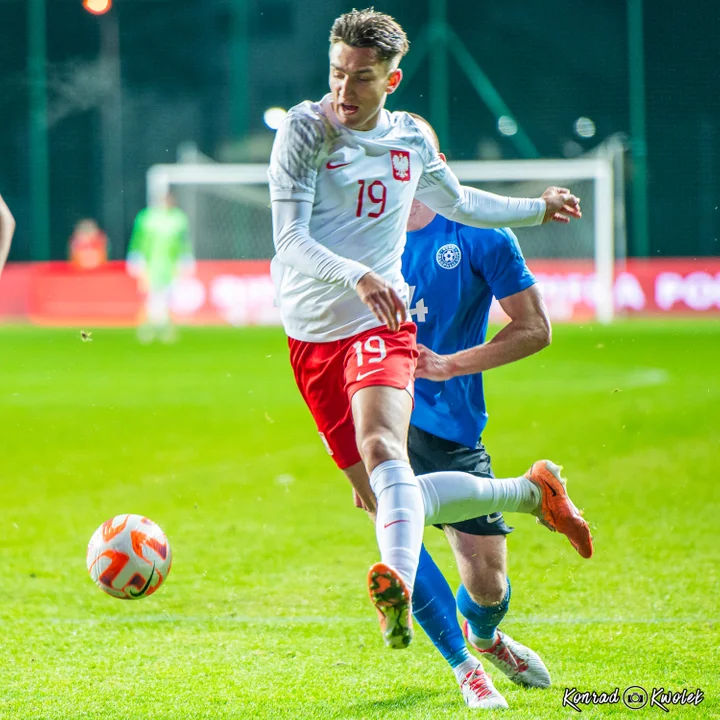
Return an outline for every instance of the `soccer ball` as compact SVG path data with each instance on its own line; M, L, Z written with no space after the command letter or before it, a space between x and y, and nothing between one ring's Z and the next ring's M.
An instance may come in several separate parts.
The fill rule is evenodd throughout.
M162 584L170 571L172 559L169 543L161 528L146 517L134 514L127 514L114 517L102 524L91 537L87 551L87 568L92 578L101 590L114 597L122 599L139 599L153 594Z

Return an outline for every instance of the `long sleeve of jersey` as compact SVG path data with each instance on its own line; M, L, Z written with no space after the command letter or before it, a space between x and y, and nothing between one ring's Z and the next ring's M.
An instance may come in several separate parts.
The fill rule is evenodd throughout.
M309 224L312 212L312 203L307 201L275 200L272 204L273 232L275 249L279 260L285 265L289 266L305 275L327 283L338 284L354 289L363 275L370 272L370 268L361 263L338 255L312 238L309 229Z
M542 224L546 209L545 200L539 199L506 197L462 185L447 165L438 158L438 162L422 176L415 196L433 210L451 220L474 227L483 228L524 227Z
M483 228L524 227L542 224L546 209L546 201L539 199L506 197L462 185L436 149L433 140L428 135L423 123L416 123L418 130L424 139L422 153L424 157L425 166L416 191L416 197L433 210L449 219L472 227Z
M279 128L273 145L268 173L272 207L274 245L278 259L284 264L307 276L327 283L338 284L354 289L361 277L371 270L361 263L338 255L312 237L309 228L316 185L318 158L323 149L324 135L322 124L295 113L290 113Z

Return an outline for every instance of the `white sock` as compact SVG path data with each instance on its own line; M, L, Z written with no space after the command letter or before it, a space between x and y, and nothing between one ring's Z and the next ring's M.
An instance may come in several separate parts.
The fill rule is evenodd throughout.
M458 683L461 685L467 674L475 670L480 663L475 656L464 661L458 665L452 668Z
M409 464L403 461L391 460L380 464L373 470L369 481L377 499L376 533L382 561L395 569L406 583L411 595L419 560L425 521L425 512L422 494L417 480Z
M478 636L473 633L472 629L469 629L469 639L472 644L477 647L484 650L488 649L493 646L496 640L497 636L497 630L494 631L491 638L482 638Z
M445 524L463 521L498 511L521 512L528 513L533 511L540 501L540 493L537 487L524 477L500 479L483 478L457 471L443 471L416 477L422 491L425 510L425 525Z

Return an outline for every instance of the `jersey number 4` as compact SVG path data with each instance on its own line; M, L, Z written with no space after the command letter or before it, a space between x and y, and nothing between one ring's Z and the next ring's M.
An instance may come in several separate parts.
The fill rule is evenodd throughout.
M367 216L370 218L378 218L384 213L387 199L387 188L382 181L376 180L366 186L366 180L358 180L359 188L356 211L356 217L362 217L365 197L367 194L367 198L371 204Z
M429 311L422 298L418 300L414 308L412 306L413 299L416 291L416 286L409 286L410 296L409 302L410 306L410 317L415 319L416 322L424 322Z

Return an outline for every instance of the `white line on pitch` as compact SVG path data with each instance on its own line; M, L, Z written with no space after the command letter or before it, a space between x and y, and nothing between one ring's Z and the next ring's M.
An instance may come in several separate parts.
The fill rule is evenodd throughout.
M354 618L311 616L283 617L220 616L149 615L133 617L110 616L103 618L43 618L40 622L57 625L149 624L160 623L183 624L248 624L289 625L362 624L369 623L372 618ZM614 624L627 625L647 625L671 623L686 624L712 624L720 622L718 618L698 617L623 618L552 618L523 616L510 619L507 624L530 625L610 625ZM19 621L0 620L0 625L17 625ZM32 622L37 623L38 618L34 618Z

